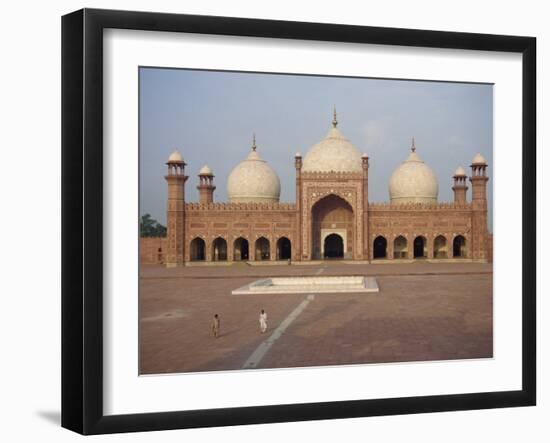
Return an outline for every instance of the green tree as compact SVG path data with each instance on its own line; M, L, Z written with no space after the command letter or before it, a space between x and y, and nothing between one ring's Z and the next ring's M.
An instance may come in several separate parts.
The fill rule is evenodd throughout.
M166 227L162 225L152 218L150 214L143 214L140 219L140 237L165 237L167 232Z

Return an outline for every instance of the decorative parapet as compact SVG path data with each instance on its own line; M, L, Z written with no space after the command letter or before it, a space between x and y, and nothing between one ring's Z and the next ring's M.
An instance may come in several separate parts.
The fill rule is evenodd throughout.
M373 210L374 211L423 211L446 210L471 210L472 207L471 203L458 203L452 202L430 203L405 203L395 204L388 202L378 202L376 203L369 203L368 207L369 211Z
M240 203L218 202L208 203L190 202L185 204L185 210L188 211L260 211L285 211L292 212L296 211L296 203L256 203L254 202Z
M258 203L254 202L240 203L219 202L209 203L190 202L185 204L185 210L194 211L287 211L289 212L296 211L296 203ZM430 203L409 203L393 204L389 202L376 202L367 204L369 211L422 211L445 210L472 210L472 203L458 203L452 202Z
M334 172L308 171L306 172L302 171L301 178L307 180L325 180L362 179L363 177L363 172Z

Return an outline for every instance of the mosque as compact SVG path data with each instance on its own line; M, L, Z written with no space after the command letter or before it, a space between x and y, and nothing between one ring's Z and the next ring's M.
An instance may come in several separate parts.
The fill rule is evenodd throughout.
M252 262L269 261L302 262L331 259L368 262L381 261L391 263L420 260L458 260L484 262L489 260L491 243L487 225L487 163L480 153L473 158L469 178L462 167L458 167L453 176L454 202L438 202L438 182L432 170L420 157L413 141L408 158L395 169L389 181L389 202L375 203L369 201L369 157L358 150L341 132L334 112L332 126L325 138L310 148L304 157L299 153L294 156L296 203L283 203L279 201L281 185L278 175L261 157L254 139L249 155L233 169L227 180L228 202L214 202L214 172L206 165L198 173L199 202L185 202L185 188L188 180L182 155L175 150L167 161L167 237L155 249L154 260L169 267L182 266L190 262ZM472 186L471 202L467 200L468 181Z

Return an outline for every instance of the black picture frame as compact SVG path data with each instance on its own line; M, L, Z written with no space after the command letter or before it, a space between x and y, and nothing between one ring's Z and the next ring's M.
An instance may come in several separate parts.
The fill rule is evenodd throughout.
M536 74L536 38L526 37L402 29L192 15L84 9L63 16L62 21L62 426L82 434L95 434L340 418L525 406L536 405ZM103 238L103 145L103 31L108 28L307 40L509 52L522 54L522 162L523 229L522 304L522 389L514 391L466 393L462 394L297 404L289 404L122 415L103 415L103 300L102 296Z

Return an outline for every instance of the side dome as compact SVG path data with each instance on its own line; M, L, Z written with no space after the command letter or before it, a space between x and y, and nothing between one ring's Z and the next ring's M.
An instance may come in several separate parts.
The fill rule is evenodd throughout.
M233 203L237 203L256 202L260 203L279 202L280 194L280 181L278 176L272 168L260 157L256 151L255 139L254 138L252 149L247 158L238 164L231 172L227 181L227 189L229 201Z
M323 140L311 147L305 156L303 162L302 171L307 172L362 172L362 167L361 152L341 133L337 126L336 112L334 111L333 126Z
M389 188L390 200L392 204L413 203L436 203L438 195L438 184L437 179L431 168L422 161L417 154L413 138L413 143L409 157L399 166L394 171L390 179Z

